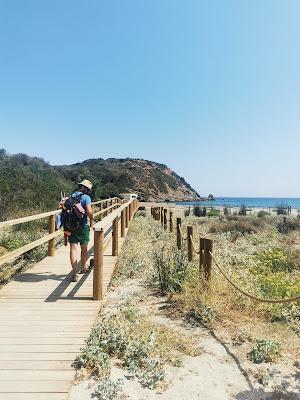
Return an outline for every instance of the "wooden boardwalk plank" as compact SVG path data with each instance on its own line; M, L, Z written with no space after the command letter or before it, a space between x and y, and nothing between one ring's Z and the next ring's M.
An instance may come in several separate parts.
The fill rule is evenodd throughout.
M0 400L67 400L75 375L72 363L83 346L100 310L101 302L92 300L93 280L93 271L81 276L77 283L71 282L68 248L63 247L58 249L55 257L47 257L3 287L0 292ZM105 287L109 284L117 259L111 256L111 243L106 250L104 258L104 279ZM125 239L120 239L121 246Z

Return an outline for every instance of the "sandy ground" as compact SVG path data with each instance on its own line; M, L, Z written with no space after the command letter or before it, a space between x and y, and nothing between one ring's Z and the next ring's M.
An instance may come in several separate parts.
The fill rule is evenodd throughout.
M169 318L167 310L168 306L167 299L156 295L151 289L145 287L138 280L128 280L117 287L111 288L106 297L105 308L109 307L112 311L125 301L129 294L142 295L142 307L155 322L168 325L177 330L190 330L197 339L202 349L201 355L194 357L184 357L182 366L178 368L172 367L167 367L167 384L164 390L154 391L142 387L136 379L127 379L125 371L117 366L112 367L111 380L121 378L123 382L123 390L122 399L135 400L199 400L283 400L300 400L300 369L293 375L286 373L284 364L277 366L282 369L281 378L285 376L289 382L289 394L281 395L275 388L263 389L249 372L250 361L240 359L237 349L233 347L231 343L225 341L207 328L199 326L195 327L187 325L182 319ZM90 379L86 379L75 384L70 395L70 400L85 400L94 399L93 394L98 383ZM277 383L282 381L277 379Z

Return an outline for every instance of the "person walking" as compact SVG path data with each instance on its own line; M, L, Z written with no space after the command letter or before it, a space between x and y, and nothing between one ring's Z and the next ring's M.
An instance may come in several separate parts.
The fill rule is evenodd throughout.
M84 273L87 271L88 251L88 245L90 237L90 227L88 223L88 217L91 222L93 218L93 213L91 203L91 197L90 197L93 184L89 180L85 179L78 184L78 190L72 193L71 197L80 199L80 203L85 211L80 227L76 231L72 232L68 239L70 246L70 260L72 268L73 273L72 277L72 281L75 282L78 280L78 273ZM79 243L81 247L81 267L78 272L77 253L77 244Z

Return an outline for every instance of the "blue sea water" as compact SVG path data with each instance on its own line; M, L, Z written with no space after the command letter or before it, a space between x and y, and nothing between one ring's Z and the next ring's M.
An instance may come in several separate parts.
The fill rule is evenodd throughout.
M195 205L213 207L240 207L242 204L250 208L252 207L261 208L274 208L280 205L289 206L295 209L300 209L300 198L279 198L241 197L217 197L212 201L206 201L184 202L176 202L176 204L187 205Z

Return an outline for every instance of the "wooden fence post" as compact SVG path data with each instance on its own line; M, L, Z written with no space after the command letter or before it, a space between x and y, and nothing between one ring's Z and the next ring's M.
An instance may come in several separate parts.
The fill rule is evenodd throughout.
M113 220L112 237L112 256L117 256L119 251L118 240L118 217L117 217Z
M125 237L125 224L126 226L125 217L125 210L123 209L121 213L121 237Z
M56 217L55 215L51 215L49 218L49 234L54 233L56 229ZM52 238L54 239L49 240L48 245L48 256L54 256L55 254L55 238Z
M90 228L93 229L94 227L94 216L92 216L92 218L90 220ZM92 205L91 206L93 215L95 211L95 209L93 205Z
M177 238L177 248L180 249L181 249L182 242L180 229L181 225L181 218L177 218L176 230Z
M205 247L205 240L204 238L200 238L200 246L199 244L200 252L199 270L199 280L201 277L205 277L205 266L206 262L205 260L206 256Z
M163 227L164 221L164 209L165 208L161 207L160 212L160 218L161 224Z
M170 228L170 232L173 232L174 227L173 220L173 213L171 210L169 213L169 220Z
M129 221L131 221L132 217L132 203L130 203L129 206Z
M211 278L212 261L212 257L210 253L212 252L213 246L213 241L209 239L205 239L205 253L206 251L205 260L206 263L205 268L205 276L207 281L210 282Z
M194 261L195 255L194 256L194 251L192 243L193 235L193 227L191 226L187 226L187 232L188 250L188 261Z
M129 209L128 205L125 209L125 228L128 228L129 224Z
M102 229L99 231L95 231L94 242L94 259L93 282L93 300L103 300L103 256L104 248L103 250L104 240L104 233Z
M167 230L167 209L164 209L163 215L163 219L164 229Z

